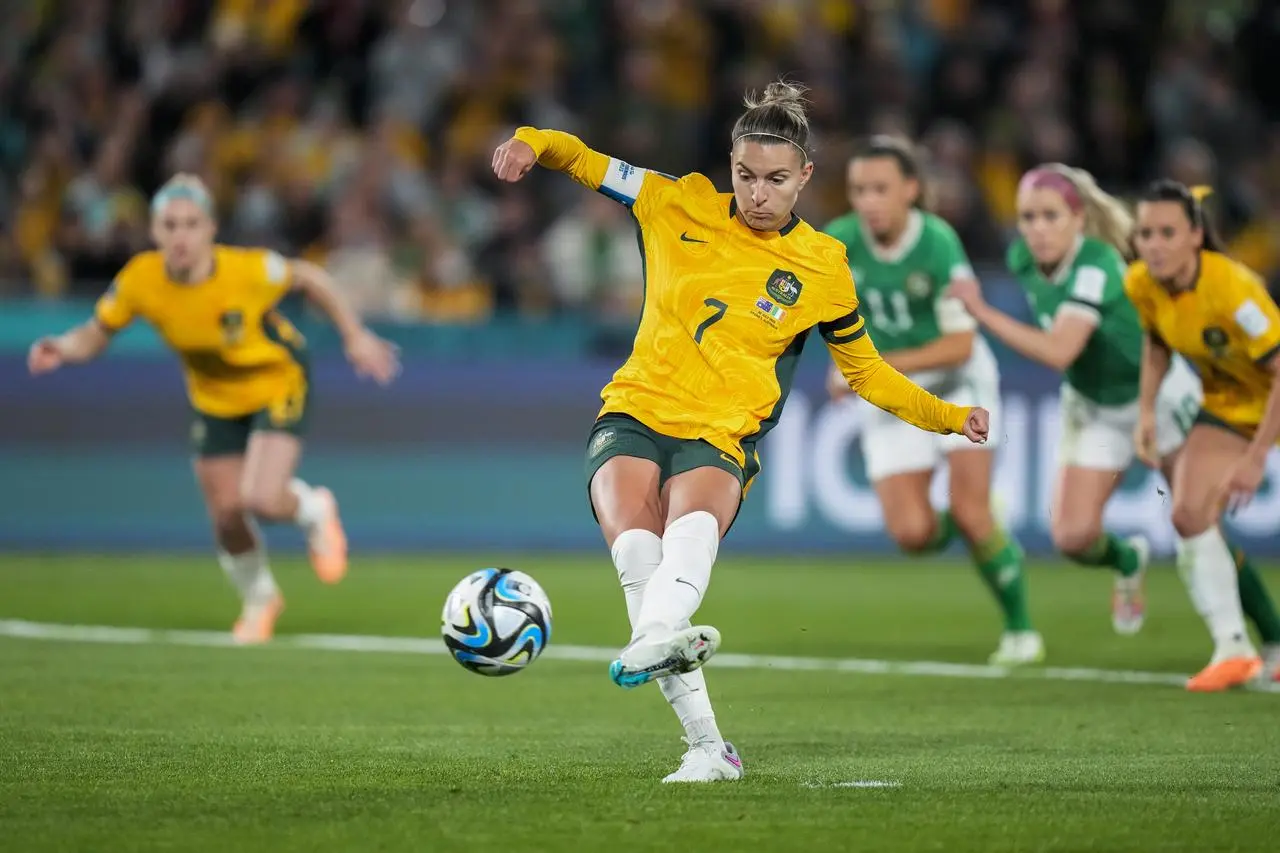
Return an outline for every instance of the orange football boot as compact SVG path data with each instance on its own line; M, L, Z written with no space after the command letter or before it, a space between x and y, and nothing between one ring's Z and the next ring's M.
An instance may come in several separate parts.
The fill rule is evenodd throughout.
M1238 656L1212 663L1187 681L1186 690L1194 692L1218 692L1244 685L1255 678L1262 669L1262 661L1260 657Z
M329 488L317 487L316 492L326 507L325 517L308 536L308 546L310 561L315 572L321 581L328 584L336 584L345 576L348 566L348 548L346 535L339 514L336 500Z
M265 643L271 640L276 622L284 608L284 598L277 593L265 602L260 604L246 604L242 610L241 616L233 626L232 633L235 643L243 645L253 645Z

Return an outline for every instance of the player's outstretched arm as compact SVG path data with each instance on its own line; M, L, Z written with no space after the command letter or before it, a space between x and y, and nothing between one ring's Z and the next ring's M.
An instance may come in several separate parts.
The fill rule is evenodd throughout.
M324 312L342 336L346 356L359 375L370 377L383 386L389 383L399 374L400 366L397 346L372 333L334 286L331 276L321 267L306 261L296 260L290 262L293 288L301 292Z
M112 334L96 317L60 335L41 338L32 345L28 354L28 367L33 376L52 372L66 365L88 363L103 353L109 345Z
M872 404L921 429L940 434L961 433L976 443L985 443L989 427L989 414L985 409L957 406L941 400L918 386L884 361L866 334L864 322L855 310L844 318L821 325L820 329L837 366L853 391Z
M1088 342L1099 321L1097 311L1059 309L1052 326L1045 330L1023 323L987 303L976 280L959 280L948 288L947 295L959 301L976 321L1007 345L1025 357L1059 371L1064 371L1074 363Z
M668 182L672 179L665 175L636 167L591 149L579 137L560 131L521 127L514 136L495 150L492 162L494 173L501 181L516 182L529 173L535 164L564 173L583 186L601 193L641 214L639 203L653 180Z

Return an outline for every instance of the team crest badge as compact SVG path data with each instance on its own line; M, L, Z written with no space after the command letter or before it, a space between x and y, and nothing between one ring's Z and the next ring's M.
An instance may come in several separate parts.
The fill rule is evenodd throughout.
M591 441L589 447L589 455L594 457L603 452L614 440L616 436L614 429L606 429L596 434Z
M1214 357L1223 357L1228 341L1226 331L1219 327L1208 327L1203 330L1202 336L1202 340L1204 344Z
M786 307L790 307L796 305L802 290L802 284L792 272L780 269L773 271L766 284L766 293L773 302Z
M242 341L244 334L244 317L242 311L233 309L224 312L219 316L219 321L225 343L229 345L235 345Z
M905 282L905 289L909 297L916 299L922 299L928 296L932 289L932 281L926 273L916 272L909 275Z

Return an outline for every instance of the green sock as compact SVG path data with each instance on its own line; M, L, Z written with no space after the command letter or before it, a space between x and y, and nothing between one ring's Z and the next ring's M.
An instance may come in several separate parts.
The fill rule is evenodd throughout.
M1087 549L1081 553L1068 556L1075 562L1082 565L1108 567L1113 569L1125 577L1131 577L1140 570L1140 558L1138 552L1132 545L1111 533L1104 533Z
M984 581L995 597L1003 613L1006 631L1031 631L1031 621L1028 613L1025 578L1022 565L1024 556L1019 544L998 527L984 542L970 544L970 551Z
M1280 617L1264 584L1261 577L1242 549L1233 548L1232 552L1235 559L1238 575L1238 585L1242 608L1245 614L1255 626L1263 644L1280 643Z
M936 527L933 536L925 547L918 553L935 553L947 549L957 532L957 527L950 510L944 510L936 514Z

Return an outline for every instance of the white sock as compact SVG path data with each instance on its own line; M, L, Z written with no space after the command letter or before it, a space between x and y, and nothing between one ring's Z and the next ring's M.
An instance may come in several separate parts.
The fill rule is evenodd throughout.
M233 555L224 551L219 551L218 560L228 578L239 593L243 601L250 604L265 602L280 593L270 570L265 549L257 548L242 553Z
M1198 536L1178 540L1178 568L1187 586L1192 602L1206 623L1215 645L1212 662L1239 656L1257 656L1256 651L1247 633L1238 590L1238 582L1235 564L1229 549L1218 528L1214 527Z
M311 530L325 518L327 508L318 491L300 479L294 477L289 484L289 489L297 497L298 505L294 520L297 525L307 531Z
M666 676L657 680L659 688L679 718L691 745L710 741L718 743L723 742L711 703L703 670L699 669L690 673Z
M719 543L719 524L711 512L697 511L678 518L667 527L662 540L662 561L647 585L640 613L634 626L633 637L653 628L672 630L683 623L689 622L699 606L708 586Z
M638 619L647 584L662 561L662 539L653 532L642 529L632 529L623 532L615 539L611 552L613 560L624 595L629 623L634 627Z
M638 620L647 584L661 563L663 551L663 540L649 530L633 529L624 532L616 538L611 550L612 556L624 594L629 621L634 630ZM659 688L677 715L691 743L715 742L722 743L702 671L697 670L691 673L664 677L657 681Z

